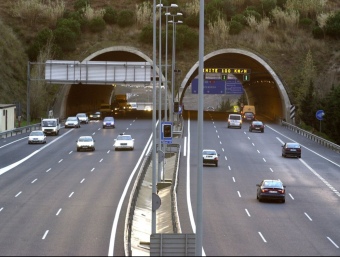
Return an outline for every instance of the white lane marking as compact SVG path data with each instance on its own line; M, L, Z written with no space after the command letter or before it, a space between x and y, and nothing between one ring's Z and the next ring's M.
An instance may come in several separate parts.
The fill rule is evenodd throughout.
M222 144L222 142L220 141L221 146Z
M7 146L17 142L25 139L29 137L27 136L25 137L24 137L20 139L16 140L2 146L0 146L0 149Z
M61 161L60 159L58 163L60 163L64 160L62 158Z
M62 209L61 207L56 214L57 217L60 213Z
M237 191L239 197L241 198L241 195L239 191Z
M74 151L70 151L69 154L70 154Z
M145 155L145 153L151 151L152 144L150 143L152 139L152 132L150 136L150 137L138 161L127 182L126 183L125 187L120 199L117 208L116 206L116 211L113 222L112 227L110 239L108 254L108 256L113 256L114 251L115 237L116 237L118 221L124 200L126 196L127 192L128 189L140 163Z
M48 170L45 171L48 172L52 169L50 167Z
M103 161L103 157L102 159L98 162L102 162Z
M91 171L92 172L96 169L94 168L92 168Z
M46 144L39 149L35 151L26 157L10 165L0 169L0 175L1 175L6 172L14 168L27 160L36 154L43 150L56 141L60 139L65 136L73 130L70 130L68 131L62 135L58 137L52 141L50 143Z
M253 146L256 146L254 145L256 144L252 143Z
M235 178L233 177L232 176L233 182L236 182Z
M257 150L258 153L261 153L259 152L261 151Z
M322 182L326 184L327 187L331 189L331 191L338 195L340 198L340 193L336 190L335 190L333 186L329 183L319 174L304 161L301 159L298 160L301 161L313 174L319 178Z
M269 169L271 170L269 171L274 172L272 168Z
M231 168L232 167L228 166L228 169L231 170Z
M85 181L85 178L84 178L79 182L82 183Z
M36 179L34 179L31 183L33 184L34 183L38 180Z
M289 192L289 196L290 196L293 201L294 199L294 198Z
M263 158L263 161L266 162L266 160L267 159Z
M267 242L261 232L258 232L258 233L261 237L264 242L267 243Z
M49 232L49 230L46 230L46 231L43 236L42 239L43 240L44 240Z
M74 193L73 191L69 196L70 199Z
M340 247L336 244L335 243L330 237L327 237L328 240L337 248L338 248Z
M184 151L183 156L186 156L187 146L187 137L184 137Z
M304 211L305 216L311 221L312 221L312 217L311 219L310 216L305 212Z
M246 212L249 217L251 217L251 216L247 209L245 209Z
M227 160L227 156L225 156L225 160Z
M14 196L17 197L23 192L21 191Z
M191 178L190 173L190 147L188 147L187 169L187 180L186 189L187 203L190 221L193 232L196 233L196 226L194 218L193 213L190 195L190 182ZM190 134L191 136L190 129L190 120L188 117L188 146L190 146ZM205 252L202 245L202 256L206 256Z
M300 144L302 147L317 155L322 158L339 167L340 167L340 164L336 163L329 159L325 157L320 154L319 154L305 146L301 144ZM279 132L267 125L267 127L268 127L277 133L286 138L294 142L296 141L292 139L291 139L288 137ZM276 137L283 145L284 143L280 138Z

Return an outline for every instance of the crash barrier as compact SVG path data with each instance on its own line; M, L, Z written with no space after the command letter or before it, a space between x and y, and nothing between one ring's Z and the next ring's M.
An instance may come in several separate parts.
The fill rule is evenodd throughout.
M20 127L19 127L12 130L5 131L0 133L0 139L3 138L5 138L17 135L17 134L21 134L30 132L34 130L41 130L41 124L39 123L31 125L28 126Z
M131 240L133 217L135 209L139 191L143 182L144 178L152 159L152 151L147 155L145 156L143 161L139 169L139 172L136 179L133 187L131 193L128 205L126 218L125 221L124 242L124 246L125 256L130 256L132 255L131 248Z
M290 130L294 131L294 132L306 137L311 140L320 144L337 152L340 153L340 146L332 142L313 134L313 133L306 131L296 126L284 121L281 121L281 125L285 127Z

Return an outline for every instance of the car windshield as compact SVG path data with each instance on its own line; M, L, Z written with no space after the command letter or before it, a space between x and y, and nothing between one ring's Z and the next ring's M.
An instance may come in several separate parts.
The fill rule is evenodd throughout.
M92 138L88 137L81 137L81 139L80 137L78 141L81 142L89 142L93 141Z
M87 116L83 113L79 113L81 114L77 114L77 117L85 117Z
M39 136L43 135L43 133L39 131L32 131L30 135L33 136Z
M231 115L230 118L232 120L240 120L241 119L240 116Z
M104 121L113 121L115 119L112 117L106 117L105 116Z
M282 187L282 183L279 181L265 181L263 184L264 187L277 187L281 188Z
M254 114L250 112L246 112L245 115L248 116L253 116Z
M43 126L46 127L51 127L54 126L52 127L56 126L56 121L52 120L54 121L43 121Z
M77 118L75 117L70 117L66 120L71 121L77 120Z
M300 148L300 145L295 143L287 143L287 148Z
M121 135L117 137L117 140L131 140L132 139L130 135Z
M216 152L211 150L205 150L204 152L203 150L203 155L216 155Z
M262 125L264 123L257 121L252 123L255 125Z

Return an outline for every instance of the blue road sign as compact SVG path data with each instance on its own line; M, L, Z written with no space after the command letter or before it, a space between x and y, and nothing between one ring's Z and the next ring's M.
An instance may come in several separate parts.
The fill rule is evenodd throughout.
M323 117L325 114L323 110L318 110L316 113L316 118L321 121L322 119L323 121Z
M204 80L204 86L203 93L206 94L242 94L244 93L242 84L236 79L229 79L227 80ZM198 80L196 77L192 82L192 94L198 94Z
M166 144L172 144L172 135L173 127L172 122L162 122L161 125L161 143Z

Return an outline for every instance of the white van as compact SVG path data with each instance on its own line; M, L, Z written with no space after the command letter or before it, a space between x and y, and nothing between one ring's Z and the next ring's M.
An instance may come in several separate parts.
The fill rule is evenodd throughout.
M232 127L236 127L241 128L242 126L242 116L239 114L229 114L228 119L228 128Z

